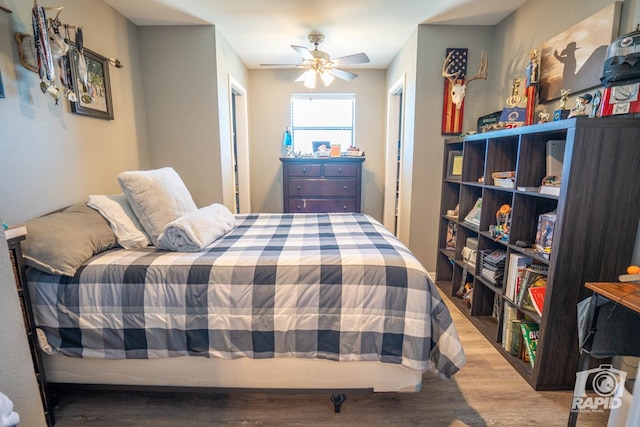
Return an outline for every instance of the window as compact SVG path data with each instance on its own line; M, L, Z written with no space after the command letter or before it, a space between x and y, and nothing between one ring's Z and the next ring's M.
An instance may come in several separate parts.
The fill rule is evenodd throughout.
M295 150L304 153L313 153L313 141L321 141L341 145L341 151L345 151L354 144L354 134L353 130L355 95L351 94L304 94L304 95L291 95L291 128L293 143Z

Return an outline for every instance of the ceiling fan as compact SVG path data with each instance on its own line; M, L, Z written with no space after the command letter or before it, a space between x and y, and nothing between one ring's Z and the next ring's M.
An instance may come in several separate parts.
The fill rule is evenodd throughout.
M293 45L290 46L302 56L303 60L302 64L260 64L263 66L293 66L299 68L304 68L307 70L294 82L304 82L305 86L311 89L315 89L319 77L327 87L333 81L335 77L349 81L355 79L358 75L348 71L337 68L341 66L365 63L371 62L365 53L359 53L332 59L328 53L317 49L318 45L324 41L324 35L314 32L308 35L308 41L315 46L314 50L310 50L305 47Z

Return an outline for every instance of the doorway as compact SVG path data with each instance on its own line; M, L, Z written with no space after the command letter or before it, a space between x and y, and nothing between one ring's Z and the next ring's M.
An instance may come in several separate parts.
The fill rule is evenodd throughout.
M233 188L235 213L251 213L250 190L249 144L248 137L248 115L247 91L229 75L230 101L231 153L232 159L232 180Z
M398 236L398 222L401 214L400 207L400 201L402 184L401 182L403 141L404 135L404 98L405 78L403 77L388 90L387 111L386 161L385 176L385 184L383 214L383 223L394 235Z

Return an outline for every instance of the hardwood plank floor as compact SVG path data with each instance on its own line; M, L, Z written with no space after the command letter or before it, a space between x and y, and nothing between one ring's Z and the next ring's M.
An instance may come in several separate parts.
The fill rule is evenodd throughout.
M73 390L59 394L59 403L55 411L57 427L100 426L247 426L417 426L514 426L566 426L572 392L535 392L479 333L453 304L448 303L467 355L467 365L451 380L446 380L429 373L424 374L423 388L421 392L408 394L350 394L340 414L335 414L328 394L280 394L237 393L227 394L193 393L131 392ZM606 426L608 413L594 414L580 414L578 422L579 427Z

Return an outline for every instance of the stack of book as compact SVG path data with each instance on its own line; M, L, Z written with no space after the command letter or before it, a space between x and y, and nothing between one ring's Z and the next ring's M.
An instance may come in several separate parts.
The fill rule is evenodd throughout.
M480 268L479 272L482 278L497 286L501 286L503 281L504 275L506 256L506 252L501 249L497 249L493 250L480 251Z

